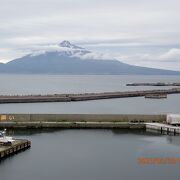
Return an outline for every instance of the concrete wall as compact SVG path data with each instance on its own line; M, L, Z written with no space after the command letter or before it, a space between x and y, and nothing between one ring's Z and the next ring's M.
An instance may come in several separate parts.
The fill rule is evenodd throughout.
M94 93L74 94L68 94L50 95L44 95L46 96L41 95L37 96L38 95L22 96L0 96L0 103L26 103L45 102L60 102L79 101L93 100L104 99L118 98L133 97L144 96L148 94L173 94L180 93L180 88L173 88L169 89L151 90L134 91L116 92L112 92Z
M97 114L48 114L44 115L40 114L33 114L31 115L30 116L30 121L84 121L97 122L101 121L116 122L114 121L123 122L141 121L148 122L153 122L151 121L161 122L165 120L166 120L166 116L162 115L112 115L106 114L108 115L100 114L101 115Z
M141 122L162 122L166 121L166 115L142 115L130 114L132 115L126 114L0 114L0 123L5 122L128 122L132 123Z
M145 123L150 122L165 122L166 120L166 115L137 115L119 114L115 115L109 114L0 114L0 128L131 128L129 129L136 128L145 128Z

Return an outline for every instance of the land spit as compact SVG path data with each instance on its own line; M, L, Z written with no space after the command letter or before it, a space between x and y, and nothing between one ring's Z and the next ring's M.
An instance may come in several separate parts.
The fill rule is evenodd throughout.
M134 97L145 96L149 94L159 94L161 95L166 94L164 95L171 94L175 94L180 93L180 88L170 88L172 89L168 89L150 90L133 91L117 92L109 92L97 93L93 93L73 94L63 94L43 95L29 95L19 96L21 95L13 96L5 96L1 95L0 98L0 103L29 103L48 102L63 102L82 101L93 100L104 99L119 98Z
M120 114L1 114L0 117L0 128L55 128L145 128L145 124L148 123L162 123L166 122L166 115L152 115Z

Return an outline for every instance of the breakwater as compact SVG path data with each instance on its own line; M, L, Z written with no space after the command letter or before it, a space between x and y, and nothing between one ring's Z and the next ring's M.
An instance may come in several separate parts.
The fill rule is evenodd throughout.
M148 94L144 96L146 97L145 98L158 99L162 99L167 98L167 94Z
M180 86L180 83L170 83L158 82L156 83L134 83L126 84L126 86Z
M145 96L149 94L175 94L180 93L180 88L170 88L172 89L168 89L150 90L134 91L116 92L112 92L94 93L74 94L63 94L43 95L34 95L14 96L0 96L0 103L28 103L47 102L63 102L82 101L93 100L104 99L121 98L132 97Z
M163 123L166 121L166 115L153 115L123 114L1 114L0 117L0 128L145 128L145 123L150 123L154 122Z

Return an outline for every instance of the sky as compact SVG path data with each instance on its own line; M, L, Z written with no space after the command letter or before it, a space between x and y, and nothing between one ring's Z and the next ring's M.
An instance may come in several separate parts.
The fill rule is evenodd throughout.
M136 65L168 69L180 70L180 9L180 0L0 0L0 62L7 62L18 57L28 54L39 48L47 47L48 45L57 44L64 40L68 40L73 43L83 47L96 53L103 53L105 56L115 58L123 62Z

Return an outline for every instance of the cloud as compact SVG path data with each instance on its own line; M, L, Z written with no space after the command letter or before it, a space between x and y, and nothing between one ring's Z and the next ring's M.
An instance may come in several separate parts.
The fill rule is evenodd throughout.
M105 53L95 52L88 52L90 53L80 54L78 53L72 56L77 57L78 57L84 60L88 59L95 60L116 60L116 59L113 54L109 53Z
M73 56L75 56L85 60L87 59L100 60L118 60L122 62L139 66L151 67L158 68L169 69L180 70L180 49L174 48L172 48L158 54L146 53L137 53L130 55L132 54L125 52L127 53L121 52L123 53L117 52L108 52L104 53L96 52L91 52L83 55L78 53Z
M160 56L159 55L159 60L164 61L170 62L168 61L173 62L180 62L180 49L174 48L172 49L171 49L167 52L163 54Z
M120 54L115 57L113 57L124 62L127 63L135 65L149 67L160 68L169 69L180 70L180 49L172 48L163 53L154 55L155 54L142 53L133 55L123 54L125 55Z
M168 68L177 68L178 60L178 52L174 49L178 49L180 45L180 17L179 19L180 13L179 9L180 5L180 0L153 0L149 1L145 0L110 0L90 0L31 0L27 1L23 0L1 0L0 13L0 49L9 49L0 53L0 62L6 62L13 59L35 50L35 46L59 43L61 41L66 39L101 52L87 55L96 58L109 59L109 53L129 62L140 65L143 64L151 66L153 65L149 62L169 63L173 64ZM157 48L155 51L159 51L158 54L153 51L149 52L148 51L144 52L144 46L148 49L153 46ZM171 52L167 52L167 48L163 47L168 45L172 48ZM57 47L52 46L45 49L56 49ZM108 48L108 52L104 50ZM133 51L135 48L137 52ZM171 57L173 60L169 61Z

